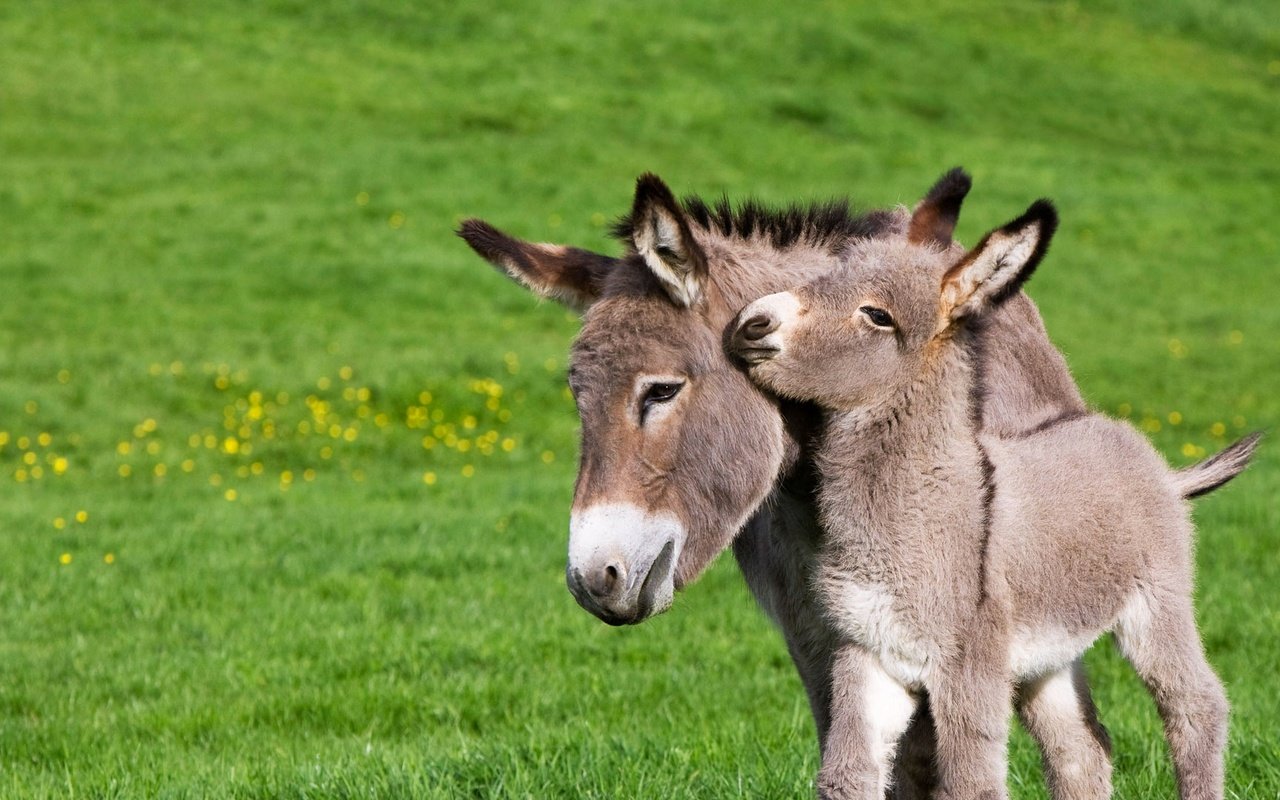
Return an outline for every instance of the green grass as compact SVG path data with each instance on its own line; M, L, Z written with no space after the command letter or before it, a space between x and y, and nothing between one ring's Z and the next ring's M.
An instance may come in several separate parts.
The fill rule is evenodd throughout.
M604 222L628 208L634 175L653 169L678 190L780 201L850 194L871 205L913 201L944 168L964 163L977 179L960 231L968 241L1045 194L1058 200L1064 225L1031 290L1091 401L1146 426L1176 465L1280 418L1279 226L1280 16L1272 2L1139 4L896 3L891 6L736 4L426 4L285 2L251 4L7 3L0 11L0 432L0 797L809 797L818 759L804 698L780 640L753 605L727 557L664 616L635 629L609 630L574 605L561 579L577 437L561 374L576 321L495 275L450 234L458 218L479 214L521 235L608 250ZM1246 477L1198 506L1201 615L1206 646L1234 701L1228 787L1233 798L1280 795L1277 676L1280 659L1280 452L1271 441ZM1137 680L1104 642L1088 657L1100 705L1116 743L1117 796L1139 799L1173 792L1157 718ZM1018 734L1010 780L1017 798L1043 795L1034 749ZM441 423L472 448L421 443ZM494 430L489 456L472 441Z

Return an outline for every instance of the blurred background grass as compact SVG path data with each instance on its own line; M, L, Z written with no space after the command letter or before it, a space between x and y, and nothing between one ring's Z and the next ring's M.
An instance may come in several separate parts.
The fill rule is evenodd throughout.
M577 608L561 583L577 428L561 375L576 320L498 277L450 233L462 216L480 215L519 235L615 252L606 223L629 206L633 177L652 169L679 191L781 202L849 194L866 206L913 202L942 170L963 163L976 177L959 233L966 242L1045 195L1058 201L1064 226L1030 289L1092 403L1141 425L1178 465L1280 415L1279 227L1280 13L1270 2L908 3L399 4L386 2L10 3L0 8L0 551L0 793L11 797L810 796L817 751L802 692L783 649L726 559L662 617L636 629L610 630ZM1198 504L1201 615L1207 647L1235 702L1228 790L1236 798L1280 795L1275 663L1280 660L1279 457L1265 444L1258 465L1236 484ZM1104 643L1089 655L1102 713L1115 738L1118 797L1172 794L1157 717L1130 672ZM1016 797L1043 796L1034 749L1017 736L1011 781Z

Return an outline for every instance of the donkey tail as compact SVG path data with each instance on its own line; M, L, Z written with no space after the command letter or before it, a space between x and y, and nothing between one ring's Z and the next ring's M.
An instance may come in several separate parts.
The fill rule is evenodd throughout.
M1174 472L1173 476L1175 485L1183 498L1192 499L1208 493L1227 483L1247 467L1262 437L1262 431L1257 431L1243 438L1208 459Z

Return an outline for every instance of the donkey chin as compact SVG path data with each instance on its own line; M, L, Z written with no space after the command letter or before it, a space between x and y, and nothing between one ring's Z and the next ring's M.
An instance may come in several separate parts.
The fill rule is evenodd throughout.
M675 570L686 536L685 526L671 512L651 513L629 503L604 503L573 511L570 524L569 560L566 569L566 584L582 607L610 625L636 624L669 608L675 593Z

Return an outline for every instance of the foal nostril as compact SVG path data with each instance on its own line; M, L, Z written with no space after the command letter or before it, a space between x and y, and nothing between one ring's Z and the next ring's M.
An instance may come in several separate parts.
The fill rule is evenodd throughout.
M758 341L779 327L778 321L770 315L759 313L744 322L739 329L740 336L747 341Z

